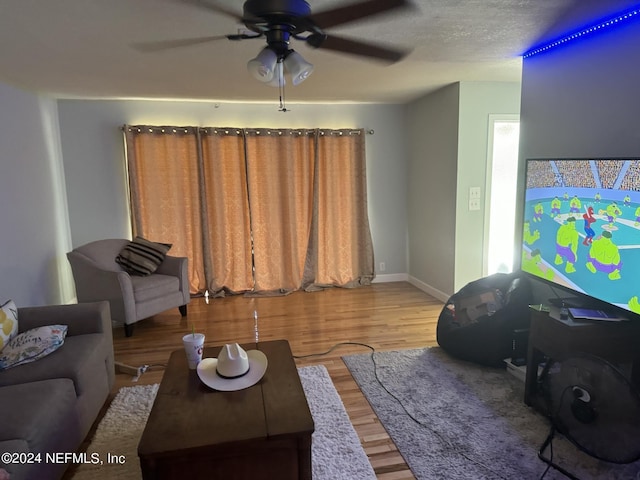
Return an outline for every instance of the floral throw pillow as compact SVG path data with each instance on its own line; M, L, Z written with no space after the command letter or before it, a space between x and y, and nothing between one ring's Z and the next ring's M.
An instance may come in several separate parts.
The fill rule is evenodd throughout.
M18 331L18 311L15 303L11 300L10 300L0 306L0 352L8 344L10 340L16 336Z
M0 370L2 370L35 361L51 353L63 345L68 329L67 325L51 325L32 329L15 336L5 347L0 353Z

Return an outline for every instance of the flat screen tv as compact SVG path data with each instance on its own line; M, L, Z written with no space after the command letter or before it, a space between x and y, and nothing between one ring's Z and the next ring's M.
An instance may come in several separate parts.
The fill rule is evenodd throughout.
M573 299L580 300L576 306L613 306L640 315L640 157L634 158L562 159L529 159L526 163L521 270L572 293L577 292Z

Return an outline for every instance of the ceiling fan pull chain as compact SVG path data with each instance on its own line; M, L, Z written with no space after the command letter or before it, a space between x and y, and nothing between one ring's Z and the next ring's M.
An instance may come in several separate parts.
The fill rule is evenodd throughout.
M279 94L280 106L279 111L286 112L288 111L285 104L285 88L284 67L283 58L279 58L277 66L277 70L279 87Z

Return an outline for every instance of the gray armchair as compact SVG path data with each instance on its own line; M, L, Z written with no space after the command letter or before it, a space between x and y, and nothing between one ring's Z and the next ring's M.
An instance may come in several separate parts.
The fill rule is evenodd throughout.
M78 302L82 303L109 300L112 319L124 324L126 337L132 336L134 323L172 308L178 307L182 316L186 316L188 304L190 300L187 267L187 258L167 256L154 273L145 276L129 275L116 261L116 257L130 241L125 239L106 239L92 242L76 248L67 254L73 274Z

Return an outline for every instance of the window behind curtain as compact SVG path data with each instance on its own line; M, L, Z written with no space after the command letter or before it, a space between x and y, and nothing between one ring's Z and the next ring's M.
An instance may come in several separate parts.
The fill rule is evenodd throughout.
M310 233L313 202L314 169L316 154L315 139L312 132L285 130L265 134L264 130L249 130L246 137L250 212L253 237L255 274L255 290L260 291L293 291L301 287Z
M252 290L254 286L252 266L252 255L251 232L247 185L244 137L237 129L204 129L202 133L202 156L204 175L201 187L204 193L206 212L205 219L207 224L203 231L207 232L204 244L207 250L205 257L210 264L208 269L210 279L207 285L208 290L212 292L242 292Z
M304 288L310 290L328 285L351 286L369 284L373 276L373 252L367 215L364 140L363 130L293 130L132 126L125 128L131 190L134 231L151 240L174 244L170 254L187 256L189 261L191 292L278 294Z
M132 229L135 235L139 235L154 241L173 244L169 254L176 256L186 256L189 260L189 280L191 293L203 292L207 287L204 266L203 232L201 220L203 205L199 189L200 181L199 148L197 138L197 129L190 127L151 127L145 126L125 128L130 189L131 195Z

